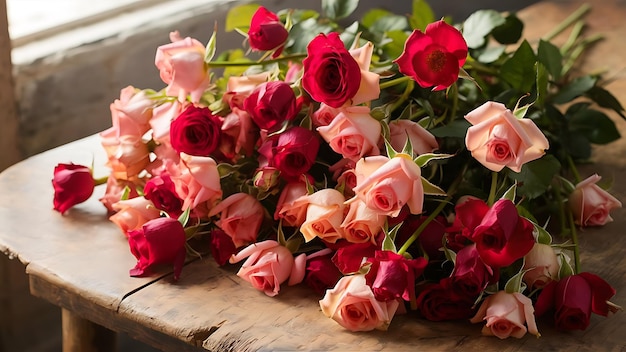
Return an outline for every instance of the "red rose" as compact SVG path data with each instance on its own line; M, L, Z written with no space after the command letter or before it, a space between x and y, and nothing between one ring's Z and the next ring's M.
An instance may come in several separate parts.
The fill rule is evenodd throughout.
M321 295L323 295L327 289L333 288L343 275L338 269L332 261L330 255L323 255L321 256L316 256L309 259L307 257L306 271L306 275L304 280L305 284Z
M473 309L474 301L471 297L465 297L455 294L444 278L440 283L432 284L428 284L422 289L417 298L417 307L422 316L431 321L457 320L470 318L474 313Z
M451 284L455 293L467 297L474 298L478 296L490 283L494 283L498 280L499 274L497 270L494 271L491 267L487 266L480 257L475 245L472 244L464 248L457 253L454 270L451 276Z
M178 220L167 217L161 217L149 221L143 225L141 229L128 232L128 239L131 252L136 257L138 261L135 267L129 271L131 276L143 276L149 274L150 269L159 264L173 264L174 268L174 280L178 280L183 267L186 255L185 242L186 244L186 238L183 226Z
M84 202L92 195L95 185L91 171L87 166L71 164L58 164L54 169L54 175L52 181L54 189L54 200L53 198L54 209L63 214L70 208L77 204Z
M430 260L437 259L443 259L444 255L443 251L439 250L442 248L442 239L445 233L445 218L438 216L425 227L417 239L409 248L409 252L413 254L417 254L420 247ZM409 238L426 219L426 216L410 215L403 222L396 236L396 244L398 248L404 244Z
M533 233L534 228L531 222L524 218L520 217L512 201L506 199L502 199L495 202L482 220L480 225L475 228L471 240L476 243L476 247L482 260L488 265L492 267L502 267L510 265L516 260L521 258L531 250L535 243L535 239Z
M366 242L364 243L360 243L350 244L337 249L332 259L333 262L342 273L346 275L357 272L360 268L364 258L369 258L374 256L377 247L370 242Z
M248 38L250 46L253 50L262 51L277 49L273 56L276 57L282 52L282 47L286 41L288 36L288 32L285 27L280 21L278 16L274 13L261 6L253 15L248 33Z
M233 254L237 253L237 249L231 237L224 231L220 229L215 229L211 231L210 238L210 247L211 253L213 257L217 264L221 266L225 265Z
M303 127L292 127L287 130L274 137L268 138L259 150L263 157L267 159L267 166L276 168L280 171L280 175L288 181L294 181L299 179L301 175L306 174L313 164L315 160L319 146L319 141L315 133Z
M144 188L144 196L154 204L157 209L164 211L169 214L170 217L176 218L181 215L183 202L176 192L176 187L168 173L164 173L150 179L146 184Z
M292 88L286 83L282 81L270 81L259 85L253 91L244 101L244 108L258 127L264 130L270 130L279 128L285 121L289 121L293 119L297 113L296 98Z
M400 57L395 60L401 73L414 79L423 88L434 86L434 90L442 90L450 86L457 80L460 69L465 62L468 52L468 47L462 35L457 29L441 20L427 26L424 33L418 30L414 30L405 43L404 50Z
M304 71L302 81L302 86L311 96L315 100L335 108L340 107L355 96L360 86L361 76L361 70L358 63L345 47L337 32L333 32L328 35L320 34L307 45L307 56L303 61Z
M559 281L551 281L541 292L535 305L536 315L540 316L550 311L554 310L554 316L556 327L562 330L585 330L588 326L591 313L607 316L609 311L614 312L619 308L609 303L609 299L617 292L604 280L598 276L587 272L584 272L579 274L567 276Z
M384 250L377 250L373 258L367 259L372 265L366 277L367 283L371 288L377 300L382 301L388 301L401 298L407 301L415 299L415 279L421 275L428 262L425 258L421 257L414 259L408 259L403 256L393 252Z
M170 132L170 138L172 147L179 153L183 152L190 155L197 156L209 156L216 150L219 145L222 121L218 116L213 115L211 111L207 108L190 105L171 123Z

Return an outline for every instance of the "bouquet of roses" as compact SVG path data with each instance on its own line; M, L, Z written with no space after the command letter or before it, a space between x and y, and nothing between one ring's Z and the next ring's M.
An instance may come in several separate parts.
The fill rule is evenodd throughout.
M172 265L177 280L189 255L203 255L202 243L219 265L233 265L242 261L238 275L269 296L276 296L283 285L304 283L320 293L321 312L351 331L387 329L394 315L410 309L429 320L462 319L486 323L482 333L502 337L539 334L534 316L554 314L558 329L586 329L592 312L605 316L621 308L608 301L616 291L599 276L581 271L576 227L599 226L611 220L609 212L622 204L597 184L601 176L579 177L575 164L589 158L592 144L606 144L620 137L614 123L596 106L611 109L624 116L620 103L601 84L601 76L574 74L576 58L595 38L584 38L576 28L562 48L551 43L549 36L532 45L521 37L523 23L514 15L481 9L456 26L448 19L436 20L426 2L415 0L413 13L404 17L379 9L369 10L362 19L347 26L340 25L358 7L358 1L322 1L322 12L292 9L275 13L255 4L234 7L226 19L226 29L242 32L248 50L231 49L216 56L217 37L214 33L207 45L173 31L169 43L157 48L155 64L166 87L159 91L126 87L111 106L112 127L100 134L112 174L104 180L94 180L90 167L61 163L54 171L55 209L62 213L90 197L96 184L107 183L102 202L126 237L138 264L129 271L132 276L148 275L157 266ZM585 12L585 7L567 21L574 22Z

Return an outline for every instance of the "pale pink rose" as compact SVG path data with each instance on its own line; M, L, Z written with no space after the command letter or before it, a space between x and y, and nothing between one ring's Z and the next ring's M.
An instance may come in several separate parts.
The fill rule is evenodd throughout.
M395 151L402 151L409 137L410 139L414 155L420 155L428 153L431 153L438 148L438 144L436 138L427 130L417 123L410 120L403 119L399 120L394 120L389 123L390 135L390 142Z
M343 109L341 108L334 108L328 105L321 103L319 107L312 115L312 121L313 125L317 127L324 126L328 126L334 119Z
M284 81L287 83L291 84L296 82L301 78L303 71L303 67L301 63L300 63L289 61L288 64L288 69L286 73L285 72L285 77Z
M302 254L295 259L290 251L285 247L281 246L277 241L267 240L258 243L254 243L245 248L238 253L233 255L229 261L233 264L247 258L238 272L237 275L249 282L257 289L264 292L267 296L274 296L279 293L281 284L290 279L288 283L291 285L301 282L304 276L306 255Z
M231 108L235 107L243 109L243 103L246 97L248 97L257 86L269 80L270 76L270 72L261 72L263 73L239 76L230 76L227 83L226 92L223 96L223 100L228 103Z
M137 197L126 200L122 200L112 205L113 210L117 212L108 218L114 223L126 234L130 231L137 230L150 220L158 218L160 215L160 210L155 207L151 201L143 197Z
M206 215L206 212L213 207L222 196L222 192L220 182L220 178L215 160L210 157L203 157L193 156L182 153L180 155L180 162L176 164L167 165L167 170L170 174L171 178L175 185L176 192L183 201L183 205L182 209L187 209L196 210L197 216Z
M344 237L348 242L357 243L371 242L372 244L376 244L375 239L377 234L381 231L386 219L386 216L381 215L368 207L362 200L357 199L349 203L349 209L341 226L344 230Z
M474 158L487 168L496 172L502 170L505 166L516 172L520 172L522 165L530 161L540 158L545 154L545 150L549 148L549 142L540 129L536 126L532 120L525 118L517 119L510 110L500 103L490 101L477 108L466 115L465 119L473 125L467 131L465 142L468 149Z
M621 207L622 203L617 199L606 191L599 187L596 183L601 180L601 176L594 174L576 185L575 190L569 195L569 202L570 208L573 214L575 223L581 226L601 226L613 220L609 213L612 209Z
M192 102L197 103L210 83L210 78L207 66L204 61L205 49L204 45L197 40L187 37L183 39L178 32L173 32L169 34L172 43L164 45L158 46L155 61L155 65L160 71L160 77L168 86L165 93L170 96L176 96L181 101L185 101L186 94L189 94Z
M518 338L523 337L527 331L533 335L540 336L535 322L534 311L531 300L527 297L520 293L507 293L504 291L500 291L495 294L487 297L474 317L469 320L473 323L477 323L485 319L486 323L482 330L482 334L488 336L496 336L502 340L511 336Z
M535 243L531 251L524 256L524 266L522 270L528 270L523 277L524 282L530 287L534 289L540 289L547 285L550 282L558 279L558 273L560 268L557 256L554 250L550 245L538 243Z
M136 89L132 86L128 86L120 91L120 98L110 104L110 108L112 120L112 127L100 133L101 138L113 140L106 143L112 144L122 136L128 135L138 137L142 137L150 128L149 121L152 116L152 110L155 104L152 100L147 97L144 91Z
M392 300L385 302L377 301L370 287L366 283L365 275L352 275L342 277L337 283L334 288L327 290L325 296L319 302L324 315L334 320L345 328L351 331L370 331L375 329L382 330L387 330L390 323L398 308L399 304L398 300Z
M228 235L230 236L234 244L238 248L256 241L261 226L265 215L265 210L262 204L254 197L245 193L236 193L223 200L210 210L208 215L213 216L220 214L219 219L214 223L219 227Z
M329 243L335 243L338 239L343 238L343 231L341 226L344 216L344 206L345 198L341 193L333 189L327 188L318 191L308 196L307 199L309 203L307 210L306 219L300 228L300 230L304 237L307 243L316 237L318 237Z
M152 138L158 143L170 143L170 130L171 122L179 116L185 109L186 105L176 100L171 102L166 102L154 108L152 118L149 122L152 129Z
M253 122L249 114L246 111L233 106L231 112L224 119L222 126L222 141L227 137L230 142L228 143L221 142L220 149L224 155L239 154L243 154L247 156L251 156L254 150L255 145L259 137L259 130ZM230 150L224 150L223 145L230 144L231 146Z
M357 184L354 190L356 196L366 203L368 207L382 215L397 217L405 203L412 214L418 214L422 212L424 193L421 178L421 169L415 162L405 155L400 154L390 159L384 156L374 156L361 159L357 163L355 169Z
M108 157L108 161L107 166L110 167L115 178L127 180L133 180L137 179L139 173L145 169L150 162L150 152L146 143L140 137L131 135L125 135L116 140L112 139L103 139L101 143Z
M305 222L309 202L307 198L308 194L306 183L302 181L298 181L296 182L290 182L285 185L282 190L276 206L274 217L275 220L282 220L283 226L294 227L299 227Z
M370 72L370 67L373 50L373 45L371 42L367 42L364 46L349 51L351 55L357 62L361 70L361 79L359 89L351 101L351 105L357 105L377 99L380 94L379 77L378 73Z
M316 129L324 140L329 143L331 148L336 152L346 158L355 161L365 156L376 155L380 154L378 146L381 136L381 132L382 128L379 121L375 119L369 114L370 110L365 106L357 106L350 109L344 109L334 118L328 126L321 126Z

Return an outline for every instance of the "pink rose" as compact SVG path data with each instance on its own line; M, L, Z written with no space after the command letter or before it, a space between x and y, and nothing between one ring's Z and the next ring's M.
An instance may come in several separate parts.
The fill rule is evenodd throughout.
M259 128L268 131L279 129L286 121L290 121L295 117L298 112L296 104L296 97L290 85L282 81L271 81L262 83L256 87L244 101L244 108L250 115L252 119Z
M533 335L540 336L535 322L534 311L531 300L527 297L520 293L507 293L504 291L500 291L495 294L487 297L480 307L477 313L470 321L474 324L486 319L486 323L482 330L482 334L488 336L496 336L502 340L511 336L518 338L523 337L527 331Z
M54 169L54 175L52 181L54 189L54 197L53 202L55 210L63 214L70 208L89 199L93 193L95 182L92 175L91 169L86 166L71 164L58 164Z
M236 263L247 258L238 272L237 275L249 282L257 289L262 291L269 296L274 296L278 294L280 289L280 285L289 279L289 284L294 284L302 281L304 276L305 264L306 259L304 253L295 259L290 251L285 247L281 246L278 242L270 240L264 241L252 244L230 258L230 263Z
M506 166L515 172L520 172L522 165L543 156L549 147L548 141L541 131L532 120L524 118L520 119L516 118L510 110L500 103L489 101L477 108L466 115L465 119L473 125L467 131L465 142L468 149L474 158L487 168L493 171L498 172Z
M283 188L279 197L274 215L274 219L277 220L281 219L283 226L294 227L299 227L305 222L309 202L307 198L308 194L306 183L303 181L294 181L286 184Z
M273 57L279 56L286 41L288 36L288 32L284 25L280 21L278 16L261 5L253 16L251 20L250 28L248 32L248 40L252 49L258 51L276 50Z
M131 180L133 181L137 179L140 172L144 170L150 163L150 152L146 143L139 136L125 135L116 140L108 139L102 139L102 145L108 156L108 161L107 165L111 168L112 174L117 179Z
M530 287L534 289L541 289L550 282L558 279L558 275L560 267L557 256L554 250L550 245L538 243L535 243L530 252L525 255L524 266L521 270L528 270L523 277L524 282Z
M367 206L382 215L396 217L404 205L407 204L412 214L420 214L422 210L424 193L421 178L421 168L409 158L399 155L391 159L384 156L375 156L364 158L358 161L355 168L355 172L357 179L357 185L354 189L356 196L365 202Z
M139 196L137 189L143 187L143 180L138 180L138 184L134 182L126 180L120 180L116 179L113 175L110 175L107 180L105 193L99 200L107 209L110 213L114 213L113 204L114 204L121 200L122 195L126 192L126 189L128 189L128 199L134 198Z
M168 171L170 176L176 187L176 192L183 201L183 209L197 209L201 213L207 212L222 196L220 178L215 160L209 157L201 157L193 156L181 153L181 159L178 165L168 165ZM204 214L196 214L199 216Z
M438 148L438 144L436 138L427 130L417 123L409 120L402 119L400 120L394 120L389 123L390 135L390 142L395 151L402 151L407 140L407 138L410 139L414 155L419 155L429 153L431 153Z
M577 184L575 190L569 195L569 202L570 208L574 216L575 223L581 226L601 226L613 220L610 215L611 210L622 206L621 202L596 184L601 178L599 175L595 174Z
M267 71L262 73L240 76L230 76L227 83L226 92L223 96L223 100L227 102L231 108L235 107L243 109L245 98L247 98L256 87L263 83L268 81L270 75Z
M119 201L112 206L116 213L109 217L109 220L116 224L126 236L128 232L140 229L144 224L151 220L158 218L160 215L160 210L155 207L151 201L143 197L137 197Z
M249 114L244 110L234 107L231 112L224 119L222 126L221 141L219 146L221 153L233 160L237 155L242 154L246 156L251 156L254 151L254 148L259 137L259 131L254 124Z
M160 71L160 76L164 83L168 84L166 91L167 95L178 97L178 100L185 101L185 95L190 94L192 103L198 103L205 90L209 86L210 77L208 73L208 66L204 63L205 49L204 45L197 40L187 37L183 39L178 32L173 32L169 34L172 43L159 46L156 53L155 60L155 65Z
M349 50L350 55L356 60L361 71L361 79L359 88L354 96L351 100L351 105L358 105L364 103L369 102L378 98L380 94L379 78L380 79L379 74L369 71L374 48L373 43L368 42L361 47Z
M341 226L344 230L344 238L349 242L355 243L370 242L375 243L376 235L382 231L382 227L385 223L386 217L369 208L361 199L350 202L348 211Z
M213 208L210 211L208 215L213 216L220 214L220 218L214 223L232 238L234 244L238 248L256 241L261 225L265 216L265 210L260 202L254 197L245 193L236 193L223 200Z
M344 111L345 108L334 108L324 103L321 103L318 109L313 113L312 118L313 125L318 127L323 126L328 126L340 112ZM355 107L360 110L362 107ZM349 108L354 108L353 106Z
M351 160L356 161L364 156L375 155L380 155L378 145L381 138L381 127L380 122L373 118L369 113L369 108L364 106L359 106L341 111L331 122L328 126L321 126L316 129L324 139L329 143L331 148L336 152Z
M308 196L308 204L306 218L305 222L301 225L300 230L304 237L307 243L316 237L320 238L327 242L334 243L339 239L343 237L343 230L341 226L344 216L344 204L345 198L341 193L333 189L327 188L318 191Z
M144 91L136 89L132 86L128 86L120 91L120 98L115 100L110 106L112 121L112 127L100 133L102 138L106 138L119 139L121 136L128 135L139 137L143 136L150 128L149 121L152 116L152 112L155 102L148 98Z
M387 330L390 323L398 308L399 304L397 300L382 302L376 299L372 290L366 283L365 277L361 275L343 276L337 283L333 289L327 290L323 299L319 301L323 314L332 319L348 330L353 331L370 331L376 329L383 330Z

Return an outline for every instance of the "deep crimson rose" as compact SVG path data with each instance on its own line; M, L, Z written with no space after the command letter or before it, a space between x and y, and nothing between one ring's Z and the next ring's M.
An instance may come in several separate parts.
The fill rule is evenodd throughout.
M415 299L415 284L416 278L422 274L428 262L425 258L421 257L413 259L407 259L402 255L386 250L377 250L373 258L367 260L372 264L370 270L366 275L366 282L371 288L377 300L382 301L388 301L402 298L406 301L411 301Z
M92 194L95 186L95 182L90 169L86 166L71 164L59 164L55 167L52 182L54 189L54 200L53 198L54 209L63 214L70 208L77 204L81 203L87 200Z
M543 288L538 298L535 308L536 315L540 316L550 311L554 311L555 324L558 329L565 330L584 330L588 327L590 317L592 312L603 316L607 316L609 312L614 312L620 308L609 303L609 299L615 295L616 290L600 277L592 273L584 272L579 274L567 276L559 281L553 281Z
M261 5L253 16L248 33L248 38L250 46L253 50L262 51L277 49L273 57L277 57L282 51L283 46L286 41L288 36L288 32L284 25L280 21L278 16Z
M214 259L218 265L222 266L226 264L229 260L231 256L237 252L237 248L234 243L231 237L222 230L220 229L215 229L211 231L210 238L210 247L211 253Z
M174 280L178 280L183 267L186 255L185 242L186 244L186 238L183 226L179 221L173 218L165 217L161 217L149 221L143 225L140 229L128 232L128 239L131 252L136 257L138 261L135 267L129 271L131 276L140 276L148 275L153 267L160 264L173 264L174 268L173 276Z
M460 69L466 61L468 50L467 45L461 33L454 27L441 20L428 25L424 32L415 29L405 43L404 50L400 57L395 60L401 73L414 79L421 87L425 88L434 86L434 90L443 90L453 84L458 78Z
M334 287L335 285L343 275L332 261L331 255L324 255L320 256L317 256L310 259L307 258L306 271L306 275L304 280L305 284L321 295L323 295L327 289Z
M161 175L155 176L147 182L144 188L144 196L154 204L157 209L164 211L169 214L170 217L176 218L181 215L183 211L182 208L183 201L176 192L176 187L168 173L162 173Z
M184 153L195 156L209 156L218 148L220 140L222 121L219 117L212 114L211 110L205 107L198 107L190 104L171 124L170 131L170 138L172 147L179 153Z
M319 147L319 141L315 133L305 128L296 126L290 128L276 136L267 139L259 150L263 158L267 159L267 166L277 168L283 178L289 181L294 181L300 179L301 175L306 174L314 163Z
M464 202L462 206L456 208L457 216L464 227L471 232L470 239L476 243L476 247L481 258L485 264L493 268L508 266L528 253L536 243L533 234L534 227L531 222L524 218L520 217L514 204L510 200L500 199L486 212L478 224L479 218L485 208L480 200L471 200Z
M352 243L337 249L332 259L333 262L342 273L346 275L354 273L358 271L364 261L364 258L374 257L377 247L370 242L363 243Z
M244 108L250 115L255 124L260 128L268 131L279 128L285 121L289 121L293 119L297 113L296 97L291 87L286 83L282 81L272 81L263 83L256 87L250 95L244 100Z
M358 63L345 47L337 32L327 34L319 34L307 45L307 56L303 61L304 71L302 81L302 86L311 96L315 100L335 108L339 108L356 95L360 86L361 76L361 71Z
M439 321L465 319L470 318L474 313L473 306L475 301L471 297L467 297L456 295L445 279L438 283L434 283L425 285L420 292L417 298L417 306L419 311L423 317L431 321Z
M499 275L499 271L493 269L484 263L480 257L475 245L472 244L459 251L456 255L455 267L451 276L451 285L455 293L468 297L477 297L489 284L497 282Z
M418 247L427 255L429 259L442 259L445 253L441 250L442 246L442 240L446 229L444 225L446 221L442 216L437 216L433 221L429 222L420 234L416 242L413 243L409 248L409 252L413 254L417 253L416 251ZM426 216L416 215L409 215L402 221L402 225L397 233L395 242L398 248L408 240L418 228L426 219Z

